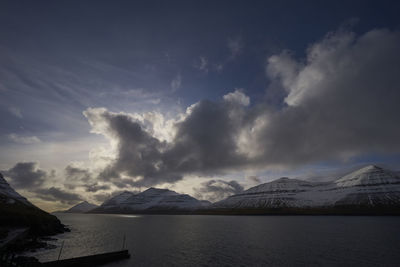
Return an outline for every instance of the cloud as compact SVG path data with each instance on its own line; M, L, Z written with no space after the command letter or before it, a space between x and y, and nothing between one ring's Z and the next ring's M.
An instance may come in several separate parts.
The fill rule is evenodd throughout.
M94 200L99 203L102 203L107 200L111 198L113 196L109 193L99 193L94 195L93 196Z
M92 184L88 184L84 186L87 193L88 192L95 192L103 190L109 190L110 188L110 186L105 184L101 185L97 184L99 183L96 183Z
M181 86L182 80L182 78L180 74L178 74L171 82L171 89L174 91L178 90Z
M374 153L382 154L395 153L400 150L400 126L399 121L400 77L398 73L400 66L400 33L386 30L374 30L357 37L354 33L342 30L330 34L308 48L306 60L297 60L288 50L270 57L266 66L267 74L275 91L280 89L281 103L274 105L262 99L250 107L250 98L238 89L226 95L219 101L204 100L190 106L169 123L168 138L160 138L165 135L164 128L156 125L166 125L163 116L155 116L157 120L146 119L145 115L111 112L103 108L89 108L84 113L92 128L92 132L106 136L116 149L115 159L101 172L100 180L112 182L116 185L149 186L166 183L174 183L189 174L211 174L248 169L257 170L280 166L291 168L306 164L313 164L334 160L346 160L355 156Z
M40 143L41 141L38 137L34 136L22 136L12 133L14 134L9 134L8 137L11 140L16 143L23 144L31 144Z
M251 183L254 184L260 184L261 182L261 180L256 176L247 176L246 179L247 180Z
M208 200L214 202L224 199L231 195L239 193L243 191L243 187L237 182L233 180L232 181L216 180L208 180L210 181L203 182L200 187L193 188L195 193L195 197L199 199Z
M174 134L170 141L156 136L162 136L159 132L165 130L160 127L154 127L156 120L147 119L145 120L132 114L114 113L102 108L89 108L84 113L92 127L92 132L106 136L117 148L116 159L104 169L100 176L103 181L113 181L115 185L120 186L122 179L132 186L150 186L162 183L173 183L181 179L187 173L214 171L226 167L230 167L240 161L240 156L235 154L236 147L234 137L239 128L239 118L243 116L245 107L248 103L248 99L242 92L236 91L220 102L202 101L188 108L186 114L182 115L173 123Z
M94 174L88 169L81 167L76 164L70 164L65 167L65 177L66 183L63 185L67 188L72 190L78 187L83 188L87 192L95 192L103 190L109 190L110 186L106 184L99 184L93 176Z
M283 110L269 115L267 124L259 133L257 142L265 150L261 153L266 162L294 165L333 159L347 159L353 156L369 153L390 153L399 151L398 138L400 131L397 115L400 111L400 106L396 103L400 96L400 77L398 73L400 66L400 53L397 48L400 44L400 33L383 30L371 30L358 38L354 33L343 31L329 34L323 39L309 47L306 61L298 61L286 52L269 58L267 72L271 79L277 79L287 94L284 101L287 105Z
M65 191L62 189L54 187L51 187L47 189L45 188L40 188L33 191L38 194L35 196L46 201L59 201L64 204L67 204L72 205L82 200L82 199L78 194L72 193Z
M207 58L203 57L205 56L200 56L199 59L199 61L194 64L194 67L201 71L205 72L206 74L209 71L208 66L208 62Z
M75 166L70 164L65 167L65 176L67 181L77 181L88 182L90 179L91 181L91 174L89 170Z
M46 179L52 177L55 173L48 173L44 170L40 169L38 163L34 162L19 162L13 167L7 170L0 171L4 174L3 175L11 179L10 183L14 189L33 189L42 186Z
M19 118L23 118L21 110L17 107L13 107L15 106L11 107L10 106L9 111L10 113Z
M227 94L223 96L223 99L228 102L239 104L244 106L248 106L250 103L250 98L244 94L241 90L236 89L234 92L230 93Z
M114 178L122 179L124 174L134 178L133 183L139 185L150 185L157 182L166 181L173 182L180 179L180 176L167 172L163 174L162 157L162 151L165 147L166 143L159 140L143 129L142 122L136 120L131 116L124 114L118 114L109 112L105 109L87 109L84 113L92 126L92 132L103 134L110 139L115 139L118 144L118 158L101 173L100 177L104 180L111 180ZM143 177L152 177L153 182L149 183L149 179L143 179Z

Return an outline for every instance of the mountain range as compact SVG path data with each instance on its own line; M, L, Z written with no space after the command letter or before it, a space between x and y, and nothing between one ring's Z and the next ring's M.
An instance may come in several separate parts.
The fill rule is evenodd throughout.
M271 182L261 184L253 187L215 203L199 200L187 194L182 194L166 189L150 188L140 193L125 191L107 200L99 206L84 201L65 211L79 213L153 213L182 214L400 214L400 176L398 172L394 172L374 165L370 165L328 182L314 182L283 177ZM49 234L65 231L64 227L56 217L41 210L15 191L0 174L0 225L22 225L29 226L36 232Z
M205 208L211 204L209 201L201 201L186 194L182 194L166 189L150 188L140 193L136 194L126 191L106 201L99 207L91 211L91 213L169 213L171 212L176 213L189 212Z
M66 213L85 213L90 211L98 207L98 205L93 204L86 201L84 201L75 205L67 210L63 211L59 211L59 212Z
M106 201L99 207L90 212L97 213L180 213L203 214L400 214L400 174L374 165L369 165L330 182L313 182L283 177L273 181L255 186L238 194L233 195L221 201L214 203L198 200L186 194L179 194L171 190L152 188L138 194L126 191Z
M239 194L231 196L224 200L213 204L213 208L219 210L241 211L250 213L254 212L271 213L304 213L356 213L398 213L400 209L400 177L397 173L372 165L370 165L350 173L334 181L321 183L317 182L311 182L295 179L283 178L253 187Z

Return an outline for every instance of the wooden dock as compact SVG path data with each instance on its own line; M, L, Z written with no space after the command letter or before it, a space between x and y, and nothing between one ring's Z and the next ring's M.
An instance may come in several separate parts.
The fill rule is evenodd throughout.
M68 267L72 266L75 267L92 266L96 266L116 261L125 259L130 258L129 250L123 250L111 252L92 255L73 258L46 262L41 263L41 266L52 267Z

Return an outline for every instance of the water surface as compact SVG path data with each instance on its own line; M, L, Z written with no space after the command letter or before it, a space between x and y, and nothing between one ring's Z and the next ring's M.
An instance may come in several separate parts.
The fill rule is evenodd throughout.
M57 217L71 228L72 232L56 236L58 246L64 240L64 247L61 258L67 258L122 249L123 235L126 235L126 246L131 254L131 259L106 266L305 266L400 266L400 217L324 216L230 216L176 215L145 215L141 216L88 214L57 214ZM60 249L39 251L36 255L41 261L56 260Z

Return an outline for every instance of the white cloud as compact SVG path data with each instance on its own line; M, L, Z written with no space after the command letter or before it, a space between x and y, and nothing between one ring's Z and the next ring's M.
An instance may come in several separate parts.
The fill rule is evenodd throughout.
M16 134L12 133L14 134L9 134L8 137L11 140L16 143L25 144L33 144L40 143L41 141L38 137L34 136L20 136Z
M200 56L199 59L199 61L194 64L194 67L201 71L205 72L206 74L208 71L208 63L209 63L207 59L207 58L203 57L205 56Z
M15 107L13 106L9 108L9 112L15 116L19 118L23 118L21 111L18 107Z
M248 106L250 103L250 98L243 93L240 89L235 89L235 91L227 94L223 96L223 99L227 102L229 102L245 106Z
M177 74L175 78L171 81L171 88L174 92L180 88L181 87L182 79L181 75L179 74Z

